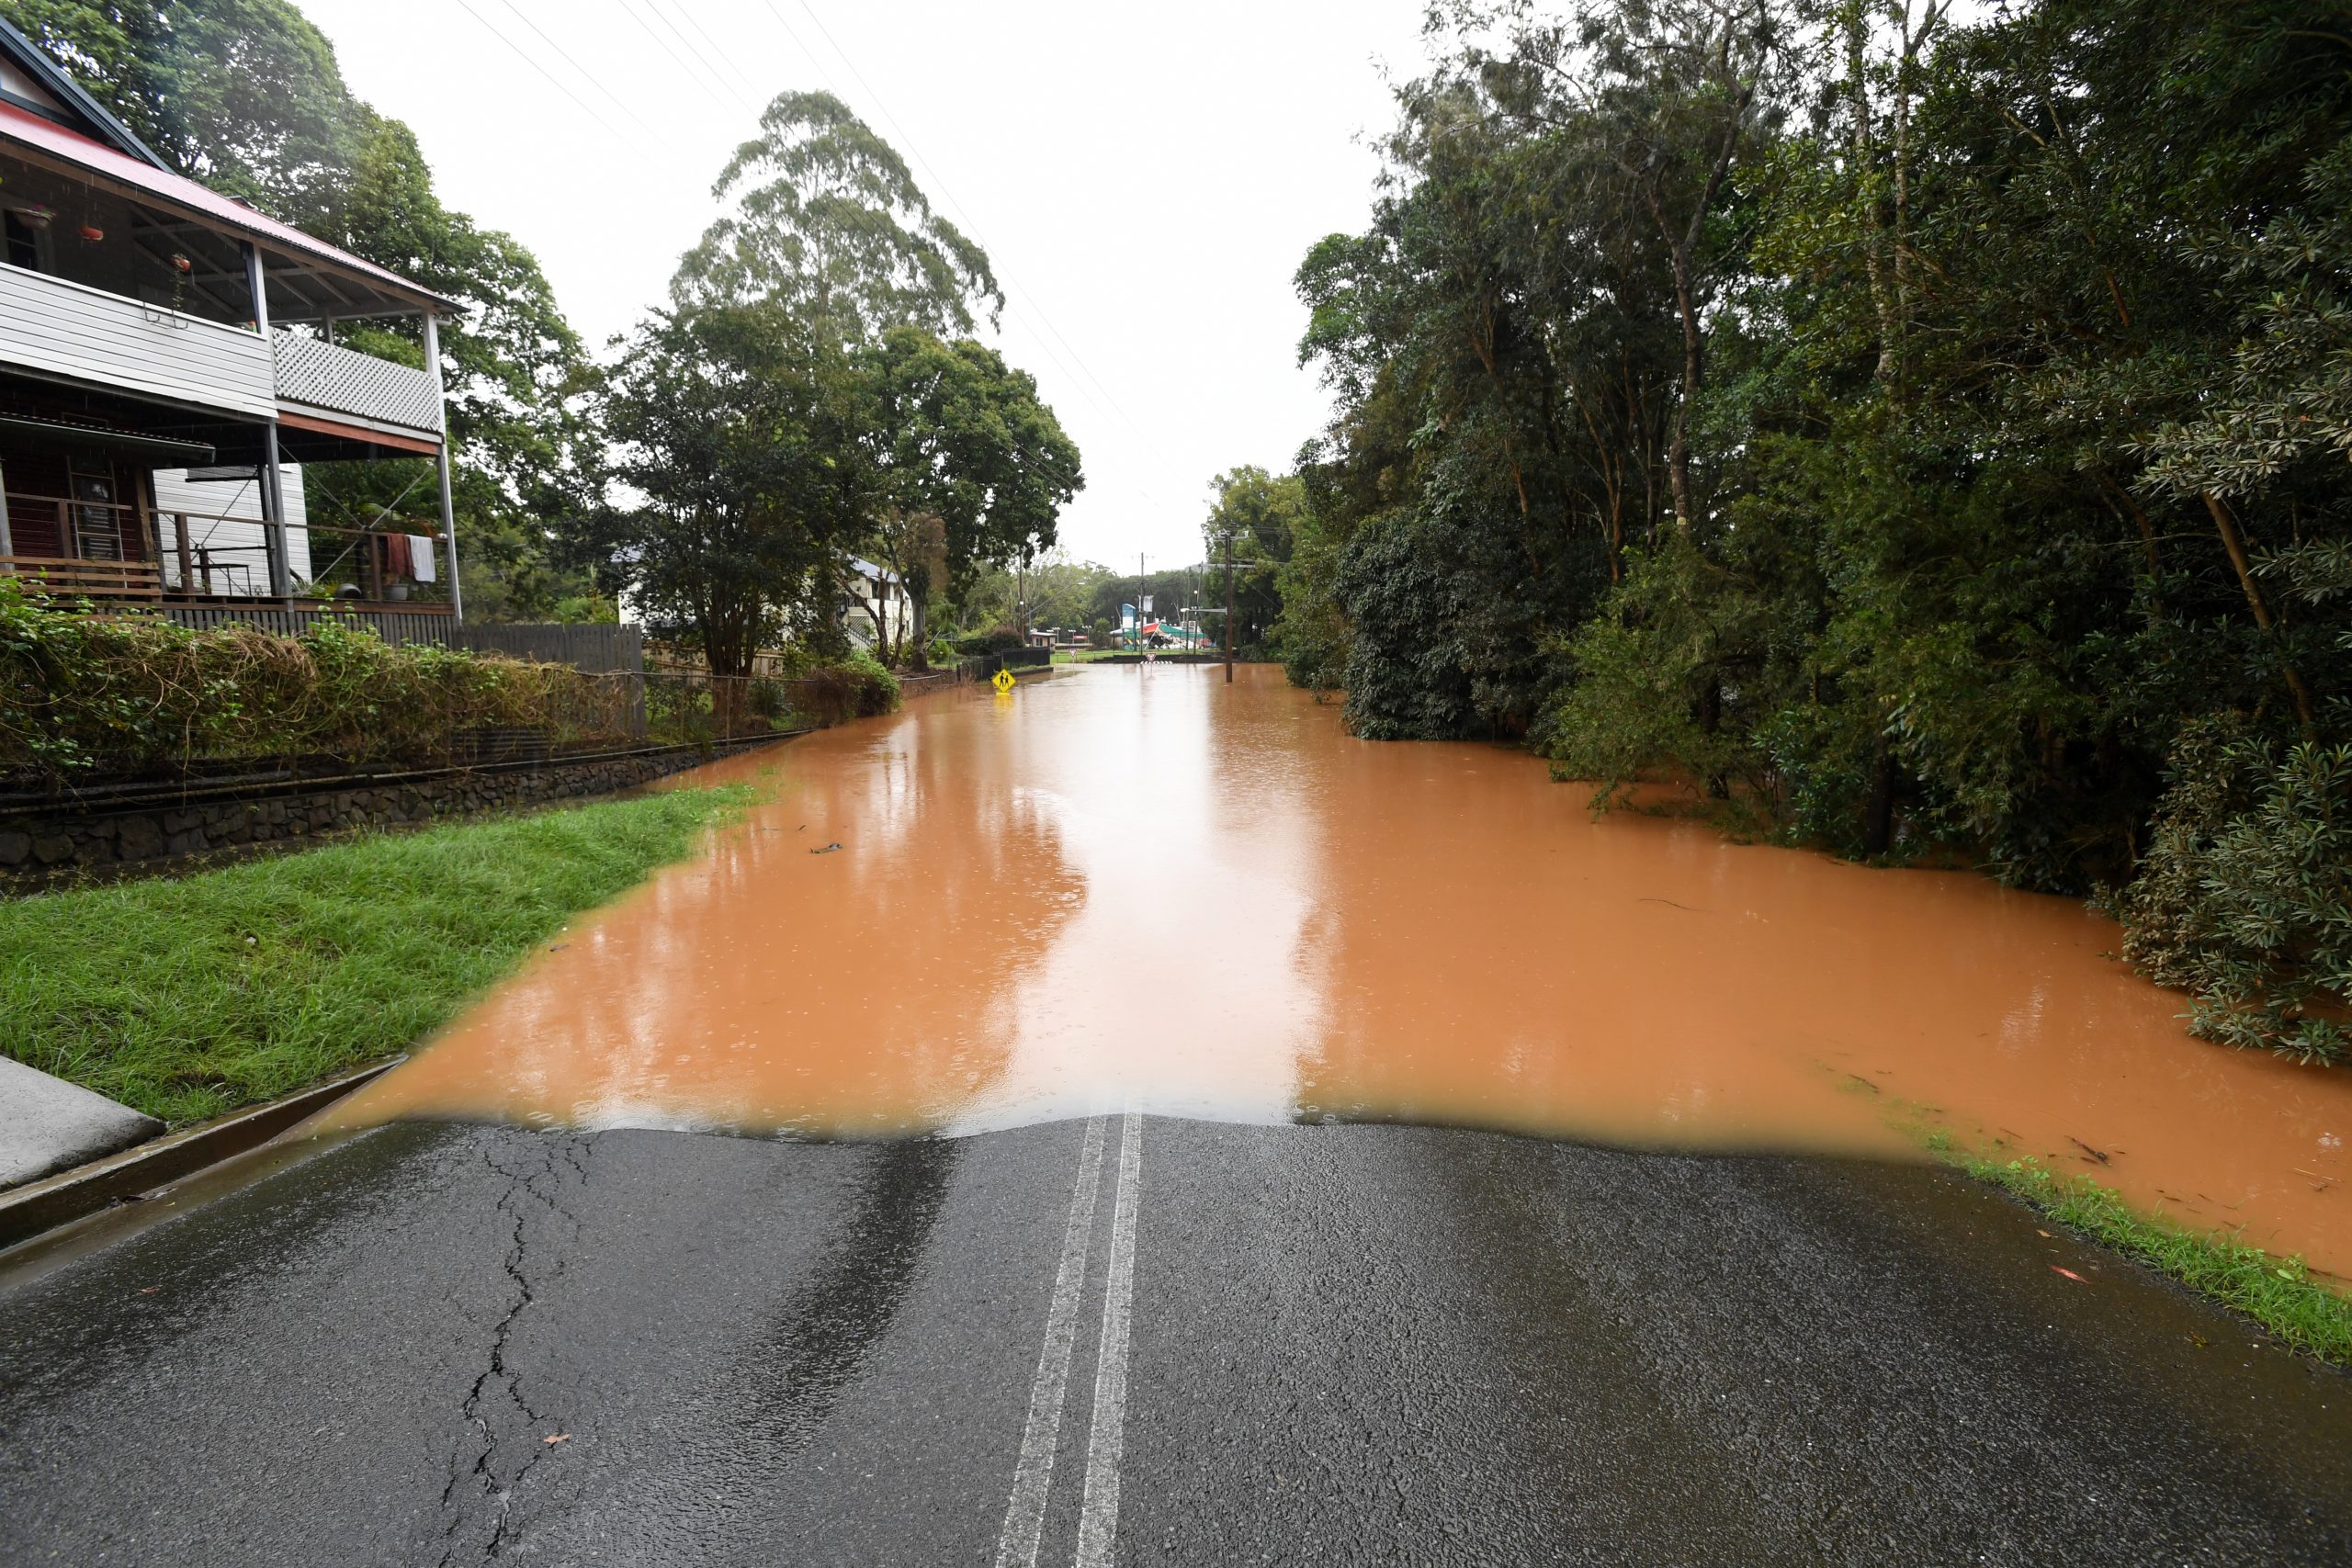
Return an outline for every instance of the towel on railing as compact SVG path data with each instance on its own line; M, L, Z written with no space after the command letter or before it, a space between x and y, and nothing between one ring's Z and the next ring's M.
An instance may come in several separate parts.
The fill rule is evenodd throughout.
M383 574L388 581L410 577L411 566L409 536L398 534L380 535Z
M420 583L432 583L437 580L433 538L429 536L405 536L409 550L411 570L413 580Z

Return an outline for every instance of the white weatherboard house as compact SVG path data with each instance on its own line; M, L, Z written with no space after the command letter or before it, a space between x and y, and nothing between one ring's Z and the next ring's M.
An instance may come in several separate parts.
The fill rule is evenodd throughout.
M894 645L912 615L912 602L896 572L862 558L852 558L843 577L848 596L843 614L843 626L852 641L860 649L871 650L886 641Z
M331 595L347 606L458 614L436 327L456 303L177 175L14 28L0 21L0 569L67 594L113 602L191 604L266 602L288 605ZM398 514L323 518L304 510L299 462L428 458L435 467ZM339 326L416 322L427 370L356 352L334 342Z

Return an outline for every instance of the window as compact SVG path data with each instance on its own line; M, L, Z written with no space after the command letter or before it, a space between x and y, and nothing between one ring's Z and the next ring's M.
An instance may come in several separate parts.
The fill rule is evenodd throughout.
M7 211L5 218L6 261L10 265L31 270L39 270L39 243L34 231L13 211Z

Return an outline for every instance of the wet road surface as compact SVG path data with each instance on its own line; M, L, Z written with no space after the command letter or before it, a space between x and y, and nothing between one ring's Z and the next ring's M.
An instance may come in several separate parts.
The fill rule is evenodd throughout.
M1271 1127L1110 1115L944 1140L829 1145L675 1133L403 1123L368 1132L107 1244L0 1282L0 1562L78 1564L570 1563L2335 1563L2352 1557L2352 1386L2120 1261L2058 1237L1991 1192L1926 1168L1817 1158L1635 1154L1471 1132L1376 1126Z

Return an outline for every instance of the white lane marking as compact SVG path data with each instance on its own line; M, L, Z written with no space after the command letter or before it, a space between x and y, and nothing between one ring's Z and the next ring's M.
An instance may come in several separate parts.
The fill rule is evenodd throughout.
M1140 1115L1130 1111L1125 1117L1088 1460L1075 1562L1078 1568L1110 1568L1114 1559L1120 1494L1119 1466L1124 1446L1124 1426L1140 1162Z
M1104 1141L1102 1117L1089 1122L1082 1151L1019 1459L996 1559L997 1568L1035 1568L1057 1442L1097 1197Z

